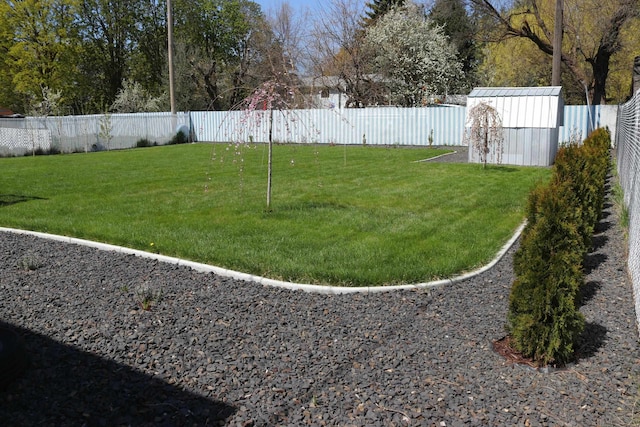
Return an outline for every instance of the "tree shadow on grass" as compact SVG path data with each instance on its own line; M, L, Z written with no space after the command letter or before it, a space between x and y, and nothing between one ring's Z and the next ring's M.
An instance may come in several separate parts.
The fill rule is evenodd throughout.
M40 197L32 196L28 196L12 194L0 194L0 207L7 206L19 203L24 202L35 200L47 200Z
M118 363L55 341L43 335L0 321L0 328L11 328L23 337L30 364L26 370L0 394L0 419L5 426L34 425L69 425L108 426L125 425L148 426L217 425L235 413L235 408L224 403L191 393Z

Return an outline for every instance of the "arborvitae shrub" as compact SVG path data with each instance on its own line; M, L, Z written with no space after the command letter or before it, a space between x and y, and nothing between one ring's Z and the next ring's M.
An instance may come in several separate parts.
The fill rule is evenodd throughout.
M516 349L542 364L567 362L572 358L575 344L584 327L584 319L576 305L580 288L584 280L582 269L584 257L590 248L594 228L601 215L605 193L605 180L610 167L610 134L603 128L591 134L583 145L571 144L560 149L557 154L552 178L549 185L536 188L530 194L527 209L528 222L523 232L520 247L514 257L514 270L516 278L511 291L507 327Z
M533 192L533 205L528 210L534 213L535 221L523 233L520 247L515 256L514 265L517 277L511 290L507 328L511 336L514 347L524 355L532 358L542 364L556 363L561 364L572 359L574 351L574 346L584 327L584 319L575 304L578 291L583 282L582 263L583 255L580 248L582 239L577 227L576 199L565 182L539 188Z
M611 160L610 156L611 140L610 134L608 130L601 128L593 132L584 142L583 149L588 160L589 169L589 173L594 189L594 206L596 213L595 221L599 220L602 211L605 195L605 184L607 175L611 167Z
M551 185L562 186L572 193L576 201L574 208L576 215L576 226L582 238L581 248L583 255L586 255L591 246L594 225L592 208L593 202L593 193L590 187L589 171L587 163L587 159L581 146L574 144L570 144L559 149L557 154L551 181Z

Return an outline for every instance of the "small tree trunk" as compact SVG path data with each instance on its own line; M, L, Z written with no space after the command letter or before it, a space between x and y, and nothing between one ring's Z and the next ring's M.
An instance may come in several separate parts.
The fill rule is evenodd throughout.
M268 153L268 166L267 189L267 211L271 210L270 209L271 199L272 173L272 143L273 135L272 137L273 131L273 110L270 110L269 129L269 138L268 144L269 142Z
M484 156L483 169L486 169L489 151L489 121L485 114L484 133L484 145L483 143Z

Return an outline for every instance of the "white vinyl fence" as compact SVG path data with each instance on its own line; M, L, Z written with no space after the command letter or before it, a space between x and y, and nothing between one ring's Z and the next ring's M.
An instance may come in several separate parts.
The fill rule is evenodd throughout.
M617 168L621 185L624 193L624 201L629 213L628 258L628 268L633 286L636 311L637 325L640 331L640 193L640 91L638 91L632 99L621 107L618 115L617 142Z
M29 117L22 119L0 119L0 156L22 155L36 151L85 152L136 147L139 140L145 139L152 143L165 144L181 130L188 134L191 140L209 142L265 142L269 140L269 128L274 141L300 143L390 145L413 145L417 146L440 145L458 146L465 145L464 136L466 107L441 105L422 108L402 108L390 107L355 109L314 109L248 113L244 111L218 112L162 113L148 113L45 117ZM559 142L583 139L595 128L608 125L615 132L617 106L564 106L564 123L559 132Z

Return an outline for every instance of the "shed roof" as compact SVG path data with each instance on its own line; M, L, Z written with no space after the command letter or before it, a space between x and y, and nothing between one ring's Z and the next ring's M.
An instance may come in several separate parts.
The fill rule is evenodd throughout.
M469 98L488 97L518 97L541 96L560 96L562 87L560 86L550 86L548 87L482 87L474 88L468 96Z

